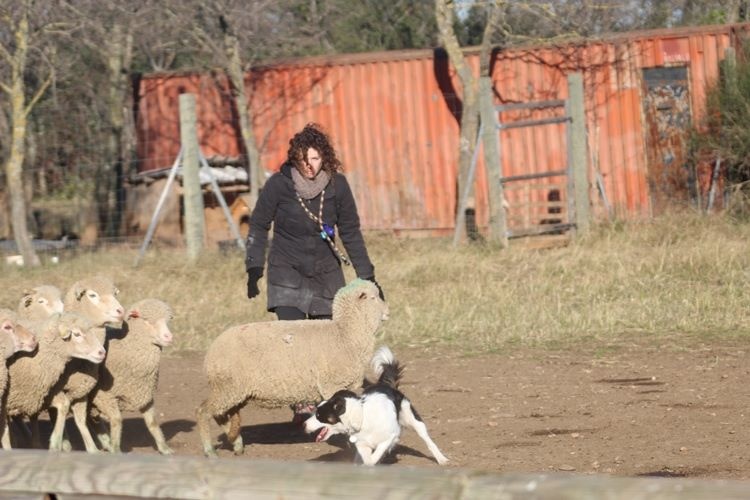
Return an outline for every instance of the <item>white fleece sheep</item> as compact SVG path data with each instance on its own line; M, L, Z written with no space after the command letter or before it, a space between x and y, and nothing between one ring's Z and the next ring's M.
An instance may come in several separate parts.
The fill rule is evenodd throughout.
M5 393L7 388L8 378L7 360L17 352L33 352L37 347L38 343L34 334L19 322L17 313L7 309L0 309L0 356L2 356L2 362L0 362L0 402L4 400ZM4 405L0 405L0 422L4 422L6 418ZM2 434L4 426L0 425L0 435Z
M57 287L50 285L40 285L24 291L17 308L19 319L24 320L44 320L56 313L62 313L64 308L61 291Z
M88 404L88 395L95 386L99 375L99 365L80 359L69 362L62 376L51 392L50 406L57 410L56 416L49 446L50 450L58 451L62 449L64 426L68 413L72 409L75 423L81 434L87 452L99 451L86 423ZM95 328L94 332L103 345L105 337L105 325L121 326L124 316L124 309L116 297L119 291L110 279L99 276L79 280L71 286L65 295L64 304L65 310L78 313L90 321Z
M100 363L105 358L105 350L102 344L91 331L91 323L77 313L66 312L52 316L47 321L25 324L35 333L38 343L37 351L31 355L19 355L11 360L8 366L9 379L6 402L7 416L35 416L43 409L48 398L50 390L58 381L64 370L67 363L73 358L84 359L92 363ZM2 446L6 449L10 448L10 441L5 420L5 431L2 438Z
M24 291L17 307L18 318L24 321L43 321L51 317L52 315L62 313L64 309L61 290L54 285L40 285ZM32 423L35 431L32 431L32 442L36 448L39 433L37 421L36 417L32 417Z
M326 399L339 389L359 387L374 350L376 332L388 313L387 305L379 297L378 288L370 281L357 279L338 291L334 299L332 320L272 321L239 325L226 330L213 341L206 354L204 364L210 390L209 397L197 408L197 421L205 455L215 456L210 434L210 417L224 428L236 454L242 453L244 447L240 433L240 410L251 400L264 407L281 407L295 402Z
M33 332L18 322L18 315L13 311L6 309L0 309L0 352L3 362L0 362L0 401L2 401L7 387L8 377L8 372L6 363L11 356L18 352L33 352L37 347L38 343Z
M51 285L40 285L24 291L17 307L18 318L25 321L42 321L47 319L54 314L63 312L64 306L60 289ZM40 435L38 423L38 416L30 416L31 426L31 438L32 447L37 448L40 444ZM19 425L22 425L21 419L17 418Z
M92 415L99 415L111 424L109 436L99 432L99 438L113 452L120 452L122 431L122 411L137 411L141 413L160 453L165 454L172 453L156 420L154 406L154 396L157 386L162 348L172 344L173 336L167 324L173 317L171 308L165 302L155 299L144 299L134 304L129 308L121 329L107 330L107 357L101 368L98 383L89 396Z
M25 326L19 322L18 314L13 311L6 309L0 309L0 333L4 336L0 340L0 354L6 361L11 356L17 352L33 352L36 348L38 343L34 333ZM5 382L0 381L0 388L5 388Z

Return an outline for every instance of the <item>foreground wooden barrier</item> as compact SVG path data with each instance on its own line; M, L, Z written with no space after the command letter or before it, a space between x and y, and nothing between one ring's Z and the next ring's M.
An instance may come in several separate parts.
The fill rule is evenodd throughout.
M395 465L373 467L307 462L282 462L244 458L208 459L187 456L169 457L136 454L114 455L105 454L91 455L80 452L62 454L36 450L0 451L0 498L41 499L53 494L60 499L117 497L124 498L244 499L312 499L317 498L384 499L553 499L564 498L587 499L750 499L750 483L735 481L717 481L682 479L634 478L566 474L522 475L503 475L448 468L417 468Z

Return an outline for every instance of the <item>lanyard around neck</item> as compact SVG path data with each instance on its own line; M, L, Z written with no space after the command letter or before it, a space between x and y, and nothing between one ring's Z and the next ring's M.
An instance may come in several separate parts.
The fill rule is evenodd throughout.
M301 196L295 191L297 199L309 218L317 224L320 231L319 236L328 243L331 248L345 265L351 265L349 260L339 249L334 242L332 238L335 237L335 229L331 226L323 222L323 210L325 195L325 189L323 189L320 194L320 201L318 215L313 214L304 202Z

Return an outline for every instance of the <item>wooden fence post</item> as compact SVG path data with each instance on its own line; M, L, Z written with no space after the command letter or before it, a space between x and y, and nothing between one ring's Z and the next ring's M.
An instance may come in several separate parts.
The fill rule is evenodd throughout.
M188 259L194 261L200 254L203 248L205 228L203 196L199 176L199 148L197 134L196 104L195 95L184 93L179 96L180 126L181 140L183 151L182 165L183 183L184 217L185 236Z
M571 123L569 127L568 154L569 164L572 171L572 177L574 189L569 195L574 197L574 213L577 232L584 233L590 228L590 204L588 170L586 150L587 146L584 99L583 78L581 73L573 73L568 76L568 100L566 106L567 115L571 117Z
M492 96L492 82L490 76L482 76L479 81L481 122L483 126L481 139L483 144L485 169L487 173L489 214L488 241L499 244L505 249L508 245L506 216L503 202L504 198L503 187L501 183L501 167L500 145L496 120L496 113Z

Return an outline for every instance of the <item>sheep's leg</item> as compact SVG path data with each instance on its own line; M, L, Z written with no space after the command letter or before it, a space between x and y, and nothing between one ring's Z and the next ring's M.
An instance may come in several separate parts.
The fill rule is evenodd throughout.
M7 450L12 449L11 445L10 434L10 429L8 423L8 418L4 415L2 420L3 428L2 435L0 438L0 445L3 449Z
M62 451L69 452L72 450L72 446L67 436L67 432L64 425L63 426L62 443L61 447ZM51 407L47 408L48 418L51 424L57 420L57 412L55 408L50 406ZM32 427L32 440L34 431ZM42 440L40 436L40 441ZM40 443L41 448L41 442Z
M95 419L91 422L96 438L99 442L102 449L112 453L111 441L109 431L109 427L105 424L104 419L101 415L99 419Z
M29 445L31 442L31 434L29 429L24 420L24 416L19 415L8 418L9 431L11 435L11 440L15 443L18 439L22 439L21 444ZM18 443L16 443L17 447Z
M405 399L402 402L400 416L400 423L404 426L413 429L425 443L439 465L445 465L449 460L445 457L437 446L433 441L428 434L426 426L412 407L409 401Z
M39 449L42 448L41 439L41 433L39 425L39 414L29 416L30 439L31 447L35 449Z
M116 417L121 419L117 399L105 392L98 391L95 396L91 401L91 408L95 408L98 414L92 423L97 438L103 449L108 451L114 453L111 437L112 420ZM105 425L105 421L110 424Z
M244 453L244 446L243 439L241 435L241 424L240 409L236 408L228 414L228 418L224 425L225 432L227 439L232 445L234 454L236 455L240 455Z
M209 400L205 400L198 408L196 414L196 418L203 449L205 455L213 458L217 457L216 450L215 452L210 434L210 422L211 414L209 409Z
M152 403L144 410L142 412L143 417L147 427L154 439L158 450L162 454L167 455L175 453L168 445L161 429L155 417L155 411Z
M64 393L60 392L53 397L52 405L57 411L53 429L50 439L49 449L52 451L62 451L63 434L65 425L65 421L69 412L71 403L68 397Z
M2 447L5 448L5 443L4 445L6 435L8 435L9 431L8 424L7 426L8 418L5 409L0 404L0 422L4 423L2 427L0 427L0 444L2 444ZM8 439L8 445L10 444Z
M96 453L99 451L87 425L88 402L85 398L72 403L72 410L76 424L82 437L86 451L90 453Z
M123 419L118 405L113 406L115 407L110 408L107 417L110 427L109 446L111 453L121 453L121 448L123 424Z

